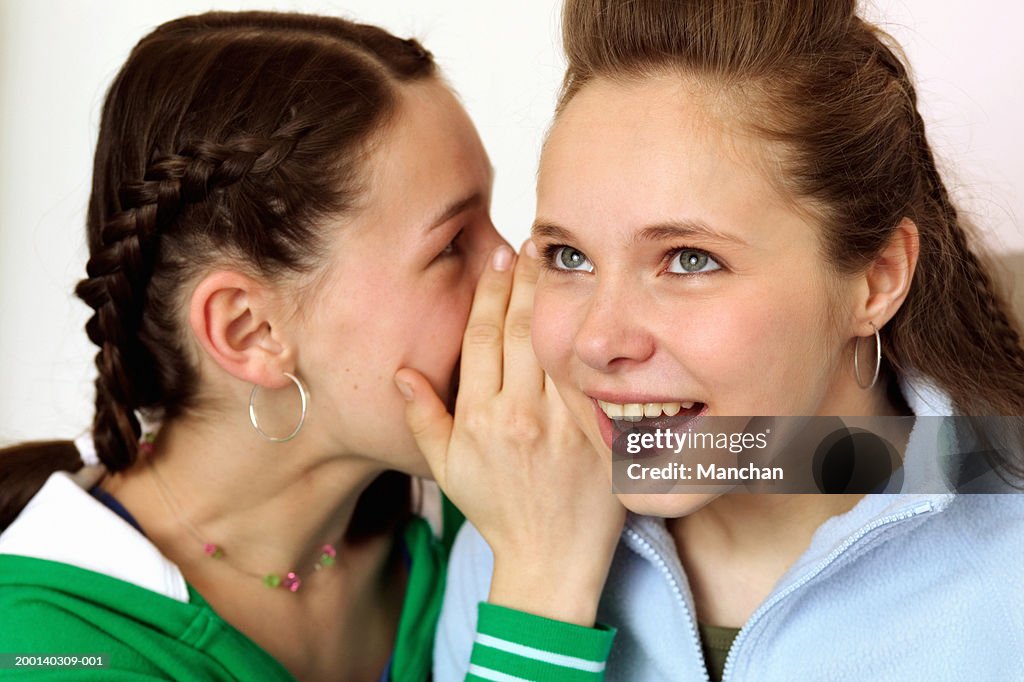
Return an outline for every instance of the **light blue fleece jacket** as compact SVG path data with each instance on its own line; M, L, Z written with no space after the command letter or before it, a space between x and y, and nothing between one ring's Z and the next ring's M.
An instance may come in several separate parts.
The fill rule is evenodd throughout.
M981 681L1024 681L1024 495L876 494L865 496L850 512L829 519L817 529L805 553L789 568L735 639L724 670L724 681L789 682L811 680L834 682ZM630 515L615 555L597 616L600 622L619 629L606 670L607 680L630 682L708 680L696 625L693 597L673 541L663 519ZM453 551L435 650L435 677L440 682L463 680L473 643L477 603L487 598L493 563L491 552L479 533L468 524L461 531ZM922 383L903 383L903 392L915 415L951 415L949 398ZM940 447L933 421L919 420L912 431L906 453L938 453Z

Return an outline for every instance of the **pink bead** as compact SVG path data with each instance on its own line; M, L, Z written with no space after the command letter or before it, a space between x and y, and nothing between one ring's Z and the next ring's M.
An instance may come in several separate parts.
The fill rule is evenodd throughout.
M216 554L218 549L217 545L213 543L204 543L203 550L207 555L212 556Z
M139 444L139 448L140 452L148 455L153 453L155 449L153 444L149 442L144 441Z
M330 544L325 544L322 549L322 553L333 558L336 557L336 550L334 546Z
M302 582L299 576L294 572L289 572L281 583L285 588L294 593L300 589Z

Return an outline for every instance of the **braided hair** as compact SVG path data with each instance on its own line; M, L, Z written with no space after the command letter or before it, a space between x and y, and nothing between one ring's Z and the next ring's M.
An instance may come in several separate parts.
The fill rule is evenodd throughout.
M182 18L160 26L138 43L108 90L102 113L87 221L90 258L75 293L94 311L85 328L98 350L95 406L92 433L99 459L112 472L128 468L137 460L142 418L170 419L197 403L196 362L180 318L186 285L210 266L226 261L270 279L311 271L323 261L327 243L322 224L354 208L360 199L362 161L395 109L398 84L432 78L437 72L431 54L415 41L396 38L382 29L337 18L264 12L212 13ZM6 526L52 471L82 466L70 444L47 443L45 447L16 447L19 457L4 451L0 469L0 529ZM363 495L394 494L398 502L382 506L397 510L408 502L408 480L389 473ZM375 513L372 523L381 526L382 516Z
M280 166L289 157L306 125L292 123L267 138L245 135L221 142L192 142L179 153L158 157L151 163L141 181L125 183L119 193L120 210L97 225L100 235L86 268L88 277L79 283L75 293L95 311L85 327L89 338L101 350L97 353L96 408L93 432L98 454L112 472L133 464L140 435L140 428L135 409L165 404L164 392L187 394L182 388L153 381L160 353L153 332L146 335L151 341L146 343L140 333L146 313L146 292L160 257L159 240L187 206L207 201L215 192L226 190L246 178L253 184Z

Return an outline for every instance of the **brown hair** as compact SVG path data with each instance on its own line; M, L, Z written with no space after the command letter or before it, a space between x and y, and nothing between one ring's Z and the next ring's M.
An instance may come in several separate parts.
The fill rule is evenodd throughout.
M742 98L736 108L752 131L783 148L782 182L790 195L808 200L821 220L825 255L837 273L854 274L875 260L904 216L914 221L920 233L920 256L910 291L903 305L881 332L884 357L893 370L925 376L950 395L957 410L964 415L1024 415L1024 351L1018 326L1003 296L996 290L987 261L972 250L968 224L958 215L940 175L918 110L915 87L892 39L857 15L856 0L628 0L564 0L563 37L568 64L558 107L559 112L593 78L630 79L669 72L682 74L719 91Z
M99 459L113 473L135 463L141 431L136 413L167 420L196 405L198 380L180 320L184 283L215 263L228 262L269 279L309 272L322 262L325 247L323 220L355 208L361 188L360 169L369 147L395 110L397 84L436 76L432 56L414 40L400 40L381 29L336 18L259 12L216 13L181 18L160 26L137 44L108 91L102 112L87 221L90 255L86 274L75 293L95 311L85 329L98 348L95 411L92 433ZM0 453L0 529L4 528L51 472L82 466L71 444L50 443L45 447L22 446ZM408 507L408 479L387 474L366 493L388 491L394 512ZM381 527L379 517L362 523Z

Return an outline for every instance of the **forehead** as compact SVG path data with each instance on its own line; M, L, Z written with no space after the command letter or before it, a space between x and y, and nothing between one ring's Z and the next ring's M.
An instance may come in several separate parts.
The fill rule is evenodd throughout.
M399 86L397 106L389 122L371 146L366 165L366 180L362 214L357 222L373 225L415 229L452 203L478 193L485 197L489 196L492 174L490 163L477 133L466 112L448 87L436 80Z
M727 99L675 74L632 81L615 81L599 77L582 88L561 112L552 129L542 154L538 188L539 211L557 210L562 216L542 216L571 222L574 211L589 223L597 213L621 226L668 218L700 219L710 224L740 225L769 208L780 211L791 209L770 179L768 170L776 164L771 146L749 133L732 113Z

